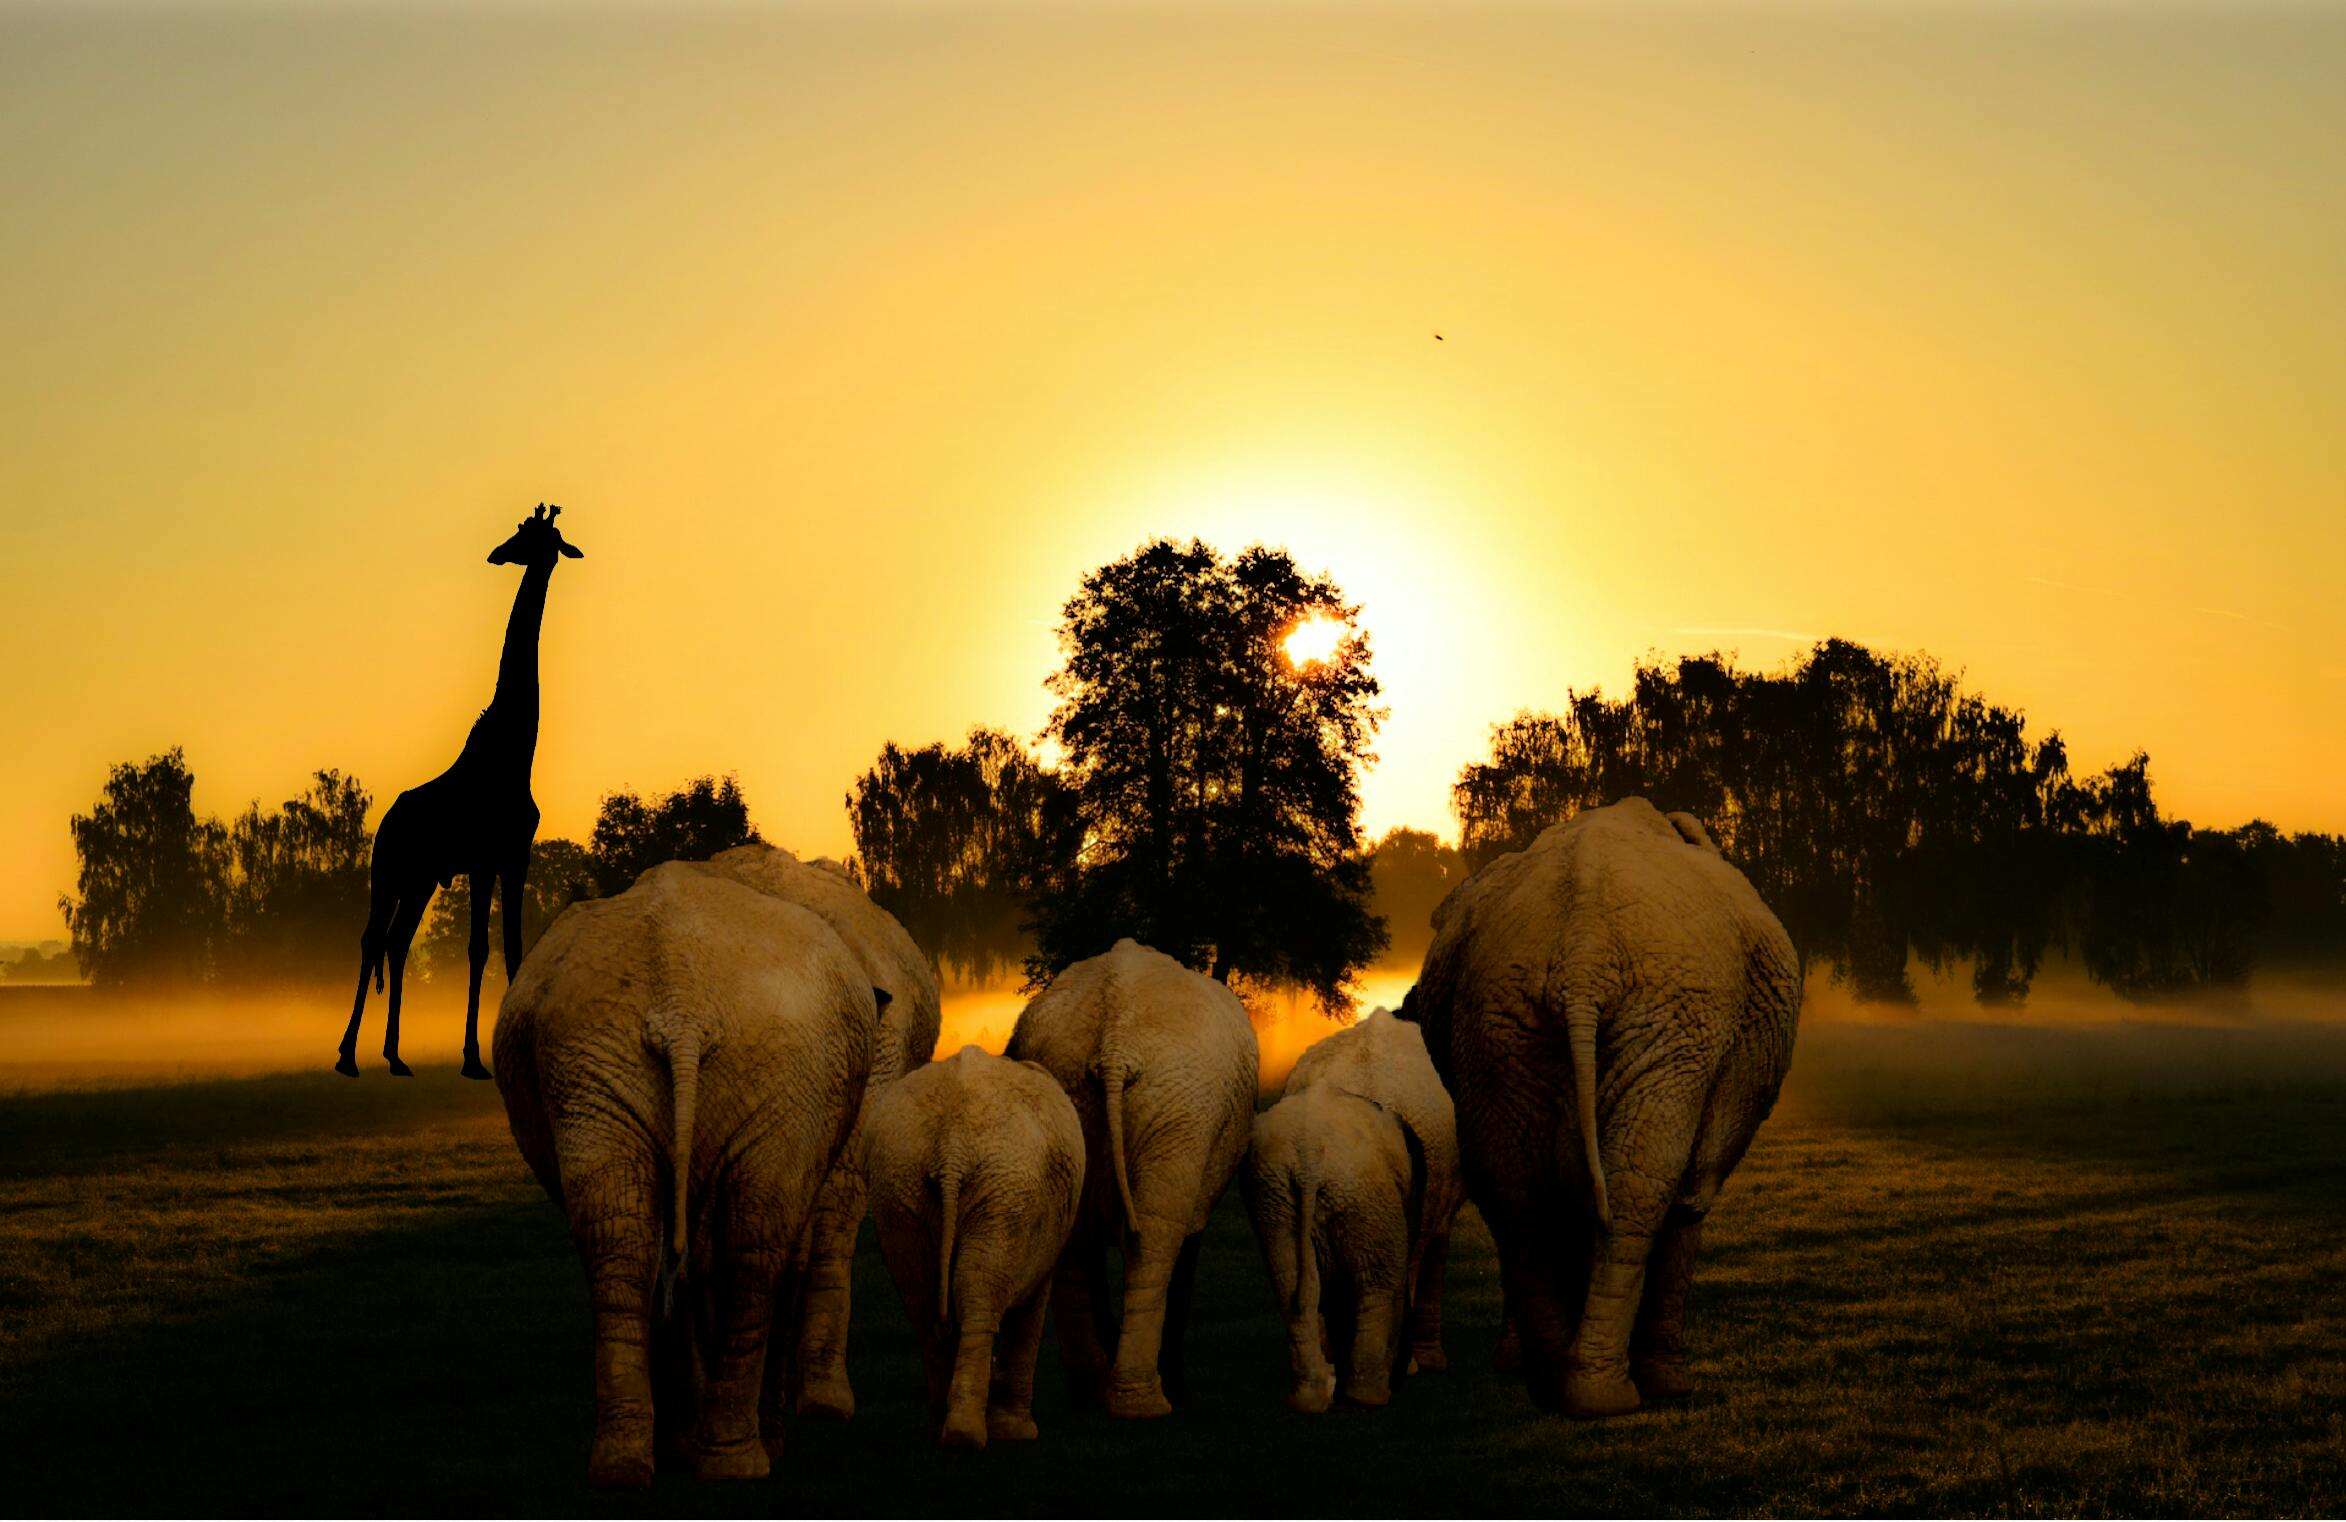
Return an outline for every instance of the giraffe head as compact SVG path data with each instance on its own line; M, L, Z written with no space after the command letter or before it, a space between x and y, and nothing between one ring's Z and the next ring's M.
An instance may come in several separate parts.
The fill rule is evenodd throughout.
M583 552L566 541L554 523L563 509L540 503L533 517L522 519L513 535L489 554L488 564L521 564L525 566L551 566L558 557L583 558Z

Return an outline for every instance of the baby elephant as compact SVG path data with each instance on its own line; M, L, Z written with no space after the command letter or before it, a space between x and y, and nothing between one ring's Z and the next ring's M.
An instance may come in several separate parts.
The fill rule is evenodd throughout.
M995 1057L973 1046L876 1090L868 1104L865 1161L873 1215L883 1256L921 1341L939 1443L981 1449L990 1439L1027 1440L1038 1436L1032 1416L1033 1380L1054 1269L1081 1202L1086 1144L1076 1110L1056 1081L1037 1065Z
M1325 1412L1340 1386L1346 1402L1371 1407L1387 1404L1396 1367L1405 1356L1410 1256L1423 1212L1427 1173L1425 1148L1397 1112L1332 1085L1315 1085L1289 1095L1257 1119L1240 1186L1288 1325L1294 1385L1287 1402L1297 1412Z

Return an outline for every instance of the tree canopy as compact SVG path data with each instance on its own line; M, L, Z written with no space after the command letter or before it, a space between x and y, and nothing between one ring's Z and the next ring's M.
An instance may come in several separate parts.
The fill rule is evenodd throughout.
M889 742L871 769L856 780L845 800L856 849L850 865L877 903L891 912L938 965L980 982L1023 960L1033 949L1027 926L1035 902L1077 852L1079 836L1073 797L1061 780L1007 733L974 728L960 749L937 743L909 750Z
M1041 890L1032 973L1039 978L1130 935L1227 981L1232 975L1301 986L1331 1008L1343 1003L1345 987L1385 944L1385 928L1369 906L1368 866L1359 831L1358 778L1383 711L1356 609L1331 579L1303 572L1285 551L1255 546L1228 560L1203 543L1159 540L1089 574L1062 611L1062 666L1047 683L1058 701L1046 732L1061 745L1082 844L1072 864ZM1291 658L1284 644L1307 621L1330 628L1329 648L1312 660Z
M589 842L598 892L605 897L623 891L645 870L671 860L704 860L734 846L763 840L749 819L748 807L736 777L704 775L651 802L627 791L604 796Z
M1863 998L1911 1000L1910 957L1935 970L1966 960L1982 1003L2018 1002L2053 946L2074 952L2092 978L2133 997L2239 982L2261 938L2267 873L2292 880L2299 944L2319 939L2320 871L2291 873L2282 864L2297 849L2261 823L2237 832L2200 831L2159 814L2144 755L2084 780L2073 777L2058 733L2031 743L2021 714L1965 690L1928 655L1881 655L1848 641L1826 640L1775 674L1736 670L1718 654L1640 665L1627 698L1571 693L1562 713L1526 713L1493 729L1491 757L1465 767L1452 791L1466 859L1476 867L1579 811L1633 795L1696 814L1783 920L1806 959L1826 963ZM2321 837L2297 837L2308 857L2324 859Z

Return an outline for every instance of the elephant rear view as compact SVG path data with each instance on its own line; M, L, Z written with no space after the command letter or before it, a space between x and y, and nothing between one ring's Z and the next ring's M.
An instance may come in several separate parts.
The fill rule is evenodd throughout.
M1087 1151L1083 1210L1056 1272L1052 1296L1062 1352L1079 1399L1104 1402L1112 1416L1155 1417L1171 1411L1166 1386L1181 1393L1183 1340L1200 1233L1248 1147L1260 1058L1246 1009L1227 987L1127 938L1106 953L1071 965L1023 1010L1005 1051L1011 1059L1034 1062L1052 1075L1071 1099L1082 1124ZM1125 1272L1121 1324L1108 1318L1105 1249L1111 1241L1122 1246Z
M1435 939L1409 1004L1455 1102L1466 1187L1493 1231L1535 1401L1578 1417L1607 1416L1692 1391L1682 1320L1704 1215L1773 1104L1790 1063L1801 994L1801 965L1781 924L1689 815L1666 816L1634 797L1548 829L1528 850L1499 857L1454 891L1435 913Z
M885 996L863 1108L896 1079L930 1064L942 1020L939 988L928 960L897 919L875 903L841 866L827 859L804 861L777 847L758 843L732 848L699 865L701 871L740 883L811 911L833 930L861 965L866 979ZM800 1273L802 1313L790 1340L769 1361L765 1397L769 1425L777 1424L785 1406L803 1415L851 1419L856 1404L846 1366L854 1250L867 1199L860 1143L853 1133L817 1198L814 1223L792 1266Z
M1425 1175L1423 1201L1411 1237L1407 1267L1410 1372L1448 1367L1441 1339L1440 1303L1451 1229L1466 1196L1460 1167L1454 1106L1434 1066L1420 1027L1379 1008L1357 1023L1325 1037L1305 1050L1287 1079L1282 1096L1296 1096L1313 1087L1331 1087L1385 1108L1422 1146Z
M1427 1196L1427 1153L1422 1141L1399 1114L1363 1096L1323 1083L1289 1095L1257 1119L1240 1186L1289 1330L1293 1409L1307 1413L1325 1412L1338 1390L1355 1406L1383 1406L1390 1398L1392 1376L1406 1353L1410 1266Z
M875 1091L864 1121L864 1165L881 1252L910 1314L930 1377L931 1420L940 1443L983 1448L990 1438L1025 1440L1038 1436L1032 1413L1033 1378L1054 1267L1077 1217L1084 1175L1084 1137L1074 1107L1049 1073L969 1047Z
M674 862L646 873L624 894L567 908L526 958L501 1007L493 1045L498 1079L516 1144L567 1218L587 1271L594 1325L597 1420L588 1478L598 1485L647 1485L658 1453L684 1453L703 1478L762 1477L781 1436L759 1426L759 1391L781 1276L808 1228L818 1187L847 1140L871 1065L880 998L840 939L812 912Z

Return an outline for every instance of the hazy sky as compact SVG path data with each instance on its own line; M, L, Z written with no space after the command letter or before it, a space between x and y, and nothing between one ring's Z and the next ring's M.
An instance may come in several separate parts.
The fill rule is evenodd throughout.
M1828 632L1940 655L2095 768L2147 747L2165 801L2199 823L2346 827L2346 9L1765 4L1653 8L806 8L0 7L0 936L53 935L74 865L65 826L117 761L184 744L209 812L285 798L319 765L356 770L382 802L448 763L489 691L515 573L483 558L543 498L586 553L552 583L536 788L548 833L583 834L599 793L736 769L770 838L805 850L846 849L842 791L883 743L1041 725L1057 609L1084 570L1158 533L1284 544L1361 599L1391 706L1366 821L1452 828L1445 788L1497 719L1627 675L1640 653L1729 646L1763 667Z

